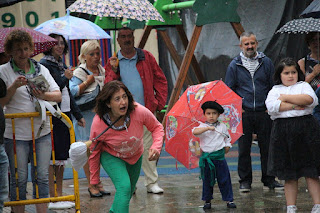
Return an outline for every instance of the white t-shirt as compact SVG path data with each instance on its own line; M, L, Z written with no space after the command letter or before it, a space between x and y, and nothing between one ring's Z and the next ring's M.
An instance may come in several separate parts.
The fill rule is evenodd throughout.
M201 134L195 136L199 138L200 140L200 147L203 152L209 153L220 150L221 149L225 147L232 147L230 141L231 143L231 138L230 136L226 125L220 122L219 123L215 128L218 131L215 131L209 130ZM196 128L207 127L210 125L200 122L199 121L200 125L196 127L195 126L192 130L192 134Z
M66 86L62 89L61 94L62 92L62 99L60 107L62 112L69 112L71 111L70 104L70 98L68 90Z
M312 114L313 110L314 107L318 105L318 99L314 91L310 85L310 84L306 82L301 81L291 86L284 86L283 84L279 85L275 85L269 92L266 101L265 101L268 112L268 113L273 121L274 120L278 118L299 117L300 116ZM309 105L306 106L304 110L297 110L279 111L281 102L278 98L280 97L280 94L305 94L310 95L313 99L313 103Z
M15 94L11 98L10 100L4 108L4 114L35 112L35 108L34 104L30 99L29 93L27 91L27 86L22 86L17 89ZM15 136L17 140L32 140L31 122L30 118L15 118ZM12 69L9 62L0 66L0 78L2 78L8 88L20 75ZM50 86L49 91L60 91L58 86L51 75L47 68L40 64L40 74L42 74L48 82ZM13 139L12 130L12 126L11 119L6 119L6 129L4 135L5 138ZM47 119L43 129L42 129L40 137L50 133L50 126L49 119L47 116ZM41 117L34 117L34 135L36 135L39 129L41 122Z

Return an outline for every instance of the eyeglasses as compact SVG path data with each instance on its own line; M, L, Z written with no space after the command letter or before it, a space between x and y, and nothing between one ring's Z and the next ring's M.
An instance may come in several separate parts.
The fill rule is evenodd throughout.
M130 34L126 35L121 35L118 37L122 39L129 38L129 39L133 38L133 34Z

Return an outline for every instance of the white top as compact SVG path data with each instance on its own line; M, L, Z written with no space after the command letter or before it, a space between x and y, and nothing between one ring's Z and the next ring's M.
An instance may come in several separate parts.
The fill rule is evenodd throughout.
M312 114L313 110L314 107L318 105L318 99L314 91L310 85L308 84L310 83L300 81L295 84L291 86L284 86L283 84L279 85L275 85L269 92L266 101L265 101L268 112L272 120L274 120L278 118L299 117L300 116ZM305 94L310 95L313 99L313 103L309 105L306 106L304 110L297 110L279 111L281 102L281 101L277 99L279 98L280 94Z
M209 130L201 134L195 136L200 139L200 147L203 152L209 153L220 150L221 149L225 147L232 147L230 141L231 143L231 138L230 136L226 125L220 122L219 123L215 128L218 131L215 131ZM192 130L192 134L196 128L207 127L210 125L200 122L199 121L200 125L196 127L195 126Z
M27 91L26 86L22 86L17 89L15 94L11 98L10 100L4 108L4 114L18 113L35 112L35 108L34 104L30 99L29 94ZM15 135L16 139L21 140L32 140L31 122L29 118L16 118L15 121ZM0 66L0 78L2 78L8 88L20 75L12 69L9 62ZM49 91L60 91L58 86L51 75L47 68L40 64L40 74L42 74L48 82L50 86ZM6 119L6 127L4 137L11 139L13 138L12 131L12 126L11 119ZM39 129L41 122L41 117L34 117L34 134L36 135ZM51 132L50 131L49 119L47 116L46 122L40 136L41 137Z

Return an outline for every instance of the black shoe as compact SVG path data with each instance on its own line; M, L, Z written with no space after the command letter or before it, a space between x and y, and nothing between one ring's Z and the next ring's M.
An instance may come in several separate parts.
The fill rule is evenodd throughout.
M111 192L103 190L100 190L102 191L98 191L104 196L107 195L111 195Z
M237 208L235 203L233 202L228 202L227 204L227 208Z
M263 189L266 190L272 189L282 191L280 190L284 190L284 186L275 180L269 183L264 183Z
M91 198L96 198L104 196L100 193L100 192L95 194L91 193L90 188L88 188L88 192L89 192Z
M240 184L239 191L242 192L250 192L251 188L251 184L250 184L247 182L243 182L241 183Z
M211 203L208 203L206 202L203 207L204 211L206 209L211 209Z

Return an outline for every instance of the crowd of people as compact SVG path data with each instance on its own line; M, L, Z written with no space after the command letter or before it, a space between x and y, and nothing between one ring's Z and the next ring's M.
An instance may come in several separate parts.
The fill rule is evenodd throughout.
M129 202L135 191L141 168L145 174L146 192L157 194L165 192L158 184L159 180L156 165L162 148L164 133L163 127L155 116L156 111L160 111L166 103L168 93L166 77L151 53L145 50L134 47L134 30L124 27L118 31L117 39L120 49L115 55L109 58L105 67L101 65L101 48L97 40L88 40L82 44L79 57L79 66L74 70L68 68L62 59L69 49L66 40L62 35L49 34L59 42L45 53L39 63L31 58L34 46L31 36L27 32L20 30L12 31L5 39L5 59L0 69L0 213L2 212L3 203L8 196L8 181L10 185L9 200L25 200L28 172L28 163L31 162L31 174L33 186L33 198L44 198L63 195L63 181L64 167L69 157L70 140L69 129L61 119L52 117L54 146L51 145L50 126L49 118L36 117L34 121L35 139L35 154L33 150L33 137L29 118L16 118L14 130L11 121L4 119L4 113L36 112L36 106L44 102L57 102L58 106L73 122L76 141L87 141L96 137L108 127L108 132L92 143L90 148L92 152L87 163L83 168L87 178L89 195L93 198L111 195L109 191L105 190L100 179L100 169L101 165L110 178L116 190L114 201L109 212L124 213L129 212ZM243 98L242 110L243 134L238 141L238 162L239 190L242 194L250 192L253 178L252 173L251 154L252 135L256 133L261 158L261 181L265 190L285 190L287 212L297 212L296 202L298 191L298 178L305 177L314 205L312 213L320 212L320 158L317 154L320 150L320 116L317 108L320 89L316 88L320 85L319 42L318 34L310 32L305 39L312 52L297 62L290 58L281 59L275 69L272 61L263 53L257 51L258 43L255 33L245 31L240 37L240 54L232 60L226 71L225 82L233 91ZM202 108L206 122L192 129L192 133L200 139L201 156L199 163L203 185L202 200L205 201L203 209L210 209L214 183L218 183L223 199L229 208L236 208L233 198L233 192L229 170L225 157L231 147L229 134L225 125L217 120L224 110L220 104L214 100L203 103ZM48 209L62 209L75 207L73 202L59 201L61 202L36 204L37 212L42 213ZM43 76L47 83L45 88L31 87L29 80ZM25 210L25 206L13 206L12 212L19 213ZM10 181L7 178L8 167L10 171ZM275 179L284 180L284 186ZM52 146L56 155L51 156Z

